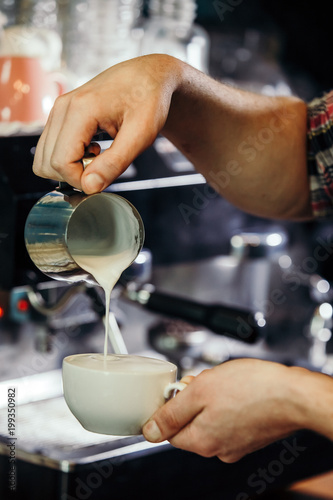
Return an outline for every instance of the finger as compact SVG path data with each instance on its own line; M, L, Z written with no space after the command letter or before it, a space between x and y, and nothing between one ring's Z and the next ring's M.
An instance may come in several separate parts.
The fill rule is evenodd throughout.
M187 384L187 385L191 383L195 377L191 375L189 375L182 377L183 378L179 381L186 384Z
M60 177L74 187L81 189L81 177L83 170L81 160L90 144L91 140L97 129L96 119L89 112L89 102L85 108L85 102L80 101L80 107L74 98L74 105L72 97L66 99L59 100L58 105L54 107L52 119L48 131L47 139L45 142L43 162L44 165L49 164L49 168L57 172ZM97 149L96 146L92 146L92 150Z
M44 129L38 141L35 152L34 157L32 169L35 174L41 177L48 178L52 178L55 180L61 180L58 174L51 168L49 159L45 159L45 147L47 141L50 140L49 133L50 125L53 116L54 108L52 108L47 121L45 125Z
M52 167L51 163L50 156L47 152L48 150L52 150L52 146L49 145L52 143L52 136L49 135L49 124L47 123L42 134L39 139L37 144L32 167L34 174L39 176L39 177L56 180L60 181L65 179L58 171Z
M111 184L135 159L141 153L153 143L158 132L158 128L156 128L149 123L144 127L144 119L135 114L135 116L125 119L110 148L106 150L95 159L91 163L82 176L81 181L82 187L85 193L90 194L101 191ZM141 128L138 127L140 122Z
M47 131L46 126L45 126L44 130L41 135L38 141L35 152L34 156L32 169L35 174L41 177L48 177L43 174L42 165L43 152L46 138Z
M211 432L209 425L207 424L206 411L203 409L185 426L176 434L168 440L175 447L198 454L205 457L215 456L218 452L218 446L217 435Z
M56 144L66 116L69 103L68 93L67 95L57 99L57 100L51 111L44 130L38 143L34 160L33 169L34 173L45 178L51 178L55 180L66 180L75 187L80 188L80 183L75 179L79 179L83 170L82 163L78 161L75 165L75 173L73 168L64 174L62 166L55 161L53 161L53 157ZM73 174L74 172L74 183L73 180Z
M58 171L57 166L52 164L52 158L56 142L60 131L61 131L68 107L69 103L68 97L64 95L64 98L57 99L51 111L47 121L45 129L43 133L45 138L43 142L43 146L41 162L41 170L44 175L54 179L54 177L58 180L64 180L62 174Z
M52 178L55 180L63 180L63 177L55 170L51 167L51 162L48 158L48 151L53 151L54 146L51 142L47 147L45 143L47 140L52 141L52 137L57 133L57 129L54 127L50 130L51 125L49 124L53 121L54 115L54 111L50 116L48 121L40 138L37 145L33 165L33 170L35 174L44 177L48 178ZM100 154L101 146L96 142L92 142L86 149L85 153L91 153L96 156ZM82 169L81 165L79 165L80 172L81 174ZM42 161L44 156L44 162Z
M184 427L195 418L196 415L201 412L203 408L202 404L191 389L191 385L188 385L183 391L178 393L177 396L170 400L158 410L146 424L143 428L143 434L148 441L155 442L160 442L166 439L169 439L176 435Z

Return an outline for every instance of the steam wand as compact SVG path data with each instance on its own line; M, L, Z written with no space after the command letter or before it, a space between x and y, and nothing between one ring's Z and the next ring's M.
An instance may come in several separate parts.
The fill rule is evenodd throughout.
M193 323L199 324L209 329L216 334L227 336L251 344L255 343L262 334L266 321L262 312L253 312L218 304L209 305L155 291L154 286L149 284L137 289L130 284L123 292L123 296L129 300L140 304L145 308L151 311L175 317Z

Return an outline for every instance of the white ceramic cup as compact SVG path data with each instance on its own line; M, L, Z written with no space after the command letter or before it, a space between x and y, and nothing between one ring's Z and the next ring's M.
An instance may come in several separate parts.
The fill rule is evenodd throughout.
M183 390L187 385L176 381L177 368L174 364L163 360L133 355L108 355L105 361L103 354L78 354L66 357L63 361L63 380L64 396L68 407L84 428L90 431L103 434L124 436L141 434L143 426L159 407L163 405L170 396L174 390Z

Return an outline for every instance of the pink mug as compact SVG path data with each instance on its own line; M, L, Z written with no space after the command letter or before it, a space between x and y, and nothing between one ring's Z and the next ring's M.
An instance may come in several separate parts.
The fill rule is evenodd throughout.
M39 58L19 56L0 56L0 122L16 122L27 123L36 122L45 123L56 98L65 91L65 81L62 75L55 73L47 73L42 67Z

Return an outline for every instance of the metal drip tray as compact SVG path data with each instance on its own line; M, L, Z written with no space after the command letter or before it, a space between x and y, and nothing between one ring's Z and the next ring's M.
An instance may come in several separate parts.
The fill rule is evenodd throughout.
M267 488L283 485L332 469L332 443L322 437L310 434L293 436L282 441L249 455L236 464L224 464L215 457L209 459L174 448L166 442L155 444L147 443L142 436L119 437L96 434L84 430L69 411L62 395L61 370L0 382L0 499L5 500L74 500L82 499L99 500L127 500L131 498L140 498L166 500L177 498L184 500L220 500L222 491L224 500L233 500L240 497L249 498L253 491L248 481L256 472L276 462L284 448L290 450L295 444L303 450L295 460L290 462L272 484L267 483ZM16 402L15 443L16 469L16 491L8 491L10 454L8 445L13 438L8 432L8 389L15 389ZM313 456L319 457L314 463Z
M8 443L12 438L8 433L8 411L6 403L8 399L8 388L14 388L17 399L16 404L16 419L15 436L16 458L28 462L67 472L74 470L77 465L87 464L97 461L131 454L135 455L145 453L166 445L166 442L159 445L150 444L141 436L122 437L97 434L85 430L70 412L62 395L61 376L61 369L50 372L26 377L20 379L2 382L0 386L0 454L9 455Z

